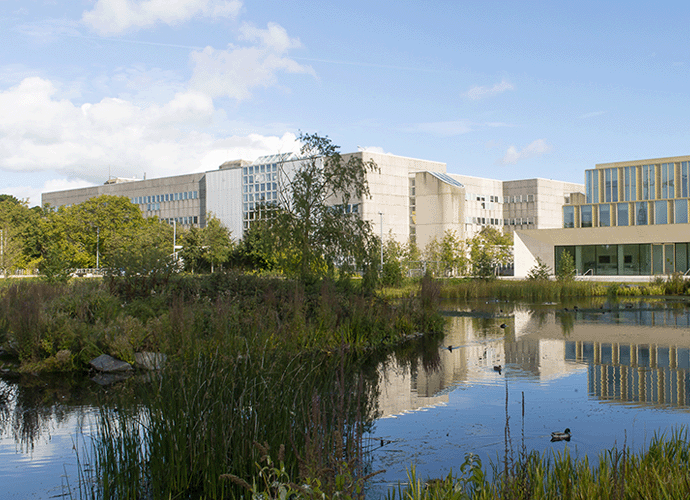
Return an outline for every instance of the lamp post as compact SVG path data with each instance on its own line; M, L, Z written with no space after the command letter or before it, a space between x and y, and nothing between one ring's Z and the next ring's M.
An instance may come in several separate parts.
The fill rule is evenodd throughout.
M381 274L383 271L383 213L379 211L380 219L380 268Z
M100 268L99 261L99 243L100 233L100 229L101 228L97 227L97 243L96 262L96 268L97 270Z

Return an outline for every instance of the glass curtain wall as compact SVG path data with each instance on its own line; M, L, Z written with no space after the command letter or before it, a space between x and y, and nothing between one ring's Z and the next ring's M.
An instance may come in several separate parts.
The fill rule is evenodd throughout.
M597 245L555 246L555 263L559 262L563 252L567 251L574 256L575 264L578 274L590 273L596 275L651 275L653 269L655 274L660 274L666 272L673 272L674 266L677 271L687 268L690 263L690 244L689 243L675 244L675 254L673 244L661 245L639 244Z
M629 167L623 167L624 183L624 189L623 191L624 201L637 201L637 181L636 172L637 167L633 166Z
M654 165L642 165L642 200L648 200L655 199L655 172Z
M629 208L628 203L617 203L617 226L629 226Z

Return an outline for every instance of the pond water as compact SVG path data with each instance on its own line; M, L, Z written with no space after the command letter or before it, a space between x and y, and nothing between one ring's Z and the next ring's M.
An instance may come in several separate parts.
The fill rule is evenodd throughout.
M524 443L526 450L559 451L568 446L571 455L595 457L608 448L627 445L639 451L655 433L671 433L680 425L690 425L690 308L684 301L636 300L610 303L602 299L578 304L511 304L492 301L459 305L446 303L450 322L437 358L429 354L414 367L391 359L381 369L382 381L379 402L380 416L371 435L372 470L386 470L375 478L370 497L377 497L398 482L406 482L409 465L414 464L420 479L445 477L451 469L458 474L468 452L479 455L485 465L501 465L507 451L517 457ZM550 442L550 433L568 428L573 432L570 442Z
M485 465L502 461L507 447L517 456L524 443L526 450L558 451L568 447L574 456L593 456L616 445L641 449L656 432L672 432L678 425L690 425L690 308L685 301L648 299L614 302L601 299L563 304L520 304L492 301L448 302L444 305L449 321L445 337L439 342L428 339L392 354L379 366L379 415L369 439L372 470L386 469L374 479L368 497L380 498L390 486L406 481L409 465L415 464L419 478L437 478L459 470L467 453L477 453ZM74 448L80 449L97 401L107 390L90 381L32 379L28 381L0 380L0 490L5 498L67 498L77 485L77 458ZM572 430L571 442L550 443L551 431Z

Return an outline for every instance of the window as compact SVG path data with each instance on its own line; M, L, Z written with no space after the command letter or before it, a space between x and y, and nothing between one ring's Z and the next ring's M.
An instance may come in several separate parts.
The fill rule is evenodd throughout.
M661 198L665 199L674 198L675 196L675 163L665 163L661 165Z
M667 215L668 207L668 202L665 200L660 200L655 202L654 216L655 224L668 224L668 213Z
M611 222L610 211L610 204L603 204L599 206L599 227L609 227Z
M681 162L681 197L686 198L690 197L690 162Z
M674 220L676 224L684 223L688 223L688 199L676 199L674 203L675 207L675 216Z
M643 201L641 202L637 202L634 204L635 208L635 225L647 225L647 203Z
M595 203L599 202L599 198L598 181L599 175L597 170L585 170L585 180L586 202L589 203Z
M581 227L592 227L593 223L592 210L592 205L583 205L580 210L581 214Z
M605 169L604 172L605 182L605 186L604 201L609 202L618 202L618 188L617 183L618 169L614 168L610 169Z
M647 200L656 199L655 190L655 180L654 165L642 165L642 199Z
M617 226L629 226L629 216L628 203L617 203Z
M563 228L575 228L575 206L563 206L563 217L564 223Z

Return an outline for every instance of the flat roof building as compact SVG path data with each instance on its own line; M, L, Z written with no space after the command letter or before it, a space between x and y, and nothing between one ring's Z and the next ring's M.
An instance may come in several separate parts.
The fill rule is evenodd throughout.
M690 231L689 216L690 180L690 156L662 158L599 164L585 171L585 194L573 197L562 209L562 228L528 232L516 231L514 253L516 276L526 276L538 258L555 270L563 251L569 252L573 258L578 274L613 276L650 276L677 272L686 273L690 268Z
M494 227L500 231L511 232L517 229L559 228L563 226L562 205L570 200L571 193L585 191L582 184L540 179L504 181L447 173L446 163L365 151L343 154L344 162L355 156L366 162L373 159L379 170L367 174L370 196L365 199L352 199L346 209L358 213L373 224L375 234L384 234L404 243L411 239L422 249L434 238L441 238L445 231L454 231L460 239L470 238L485 227ZM207 213L211 213L223 222L238 240L255 220L257 203L279 202L281 189L302 161L293 153L259 157L253 162L242 160L228 161L211 171L145 180L128 179L110 180L103 185L42 194L42 202L55 207L80 203L92 197L104 194L127 197L140 208L145 217L157 217L164 222L204 227Z

